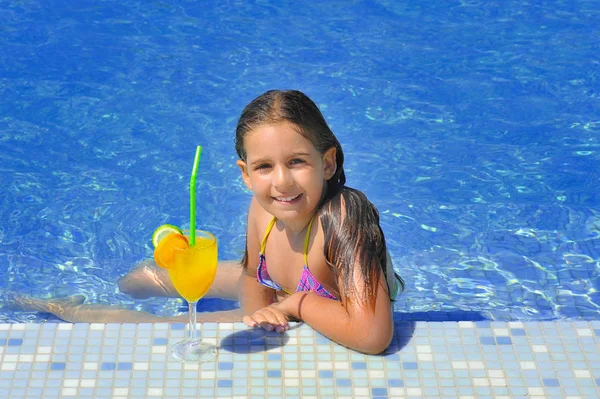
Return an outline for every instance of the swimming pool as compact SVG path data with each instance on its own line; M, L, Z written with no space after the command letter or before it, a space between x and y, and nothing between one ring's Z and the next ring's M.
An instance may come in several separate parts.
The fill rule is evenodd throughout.
M600 221L598 179L600 120L598 38L600 7L594 2L551 2L545 5L523 2L436 1L424 3L382 1L281 2L93 1L32 1L0 2L0 280L2 292L13 291L44 297L86 292L90 302L113 303L169 316L183 308L180 300L135 300L118 292L116 281L137 262L152 255L150 235L162 223L186 224L188 216L187 182L195 143L205 146L198 181L198 224L219 237L221 258L240 258L244 243L245 206L250 198L239 177L233 145L234 124L245 103L269 88L297 88L316 100L346 151L348 184L364 191L378 207L394 263L407 282L407 291L395 305L401 317L427 320L477 318L505 320L597 319L600 311ZM0 322L45 321L49 316L1 309ZM209 306L227 306L212 300Z

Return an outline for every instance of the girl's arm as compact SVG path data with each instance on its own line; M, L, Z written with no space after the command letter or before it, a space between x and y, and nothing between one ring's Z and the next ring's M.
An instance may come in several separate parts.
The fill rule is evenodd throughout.
M393 322L392 305L385 284L385 279L381 274L376 291L376 298L374 307L358 298L346 299L341 302L319 296L311 292L297 292L276 305L285 313L296 318L304 321L321 334L340 344L357 351L369 354L377 354L383 352L389 345L393 336ZM363 292L364 288L360 286L364 283L360 277L359 273L355 273L356 292ZM341 296L345 299L345 294L341 292ZM341 280L338 286L343 287Z
M388 259L384 235L379 223L378 211L362 192L346 187L328 201L320 210L320 217L324 244L323 248L326 261L335 271L341 302L319 297L314 294L295 293L289 301L282 301L282 311L303 320L324 335L341 344L365 353L379 353L386 349L393 336L393 324L392 307L385 276Z
M247 268L243 270L238 282L238 299L244 315L251 315L258 310L268 306L273 302L275 291L260 284L257 280L256 276L259 259L260 245L261 238L258 227L257 220L259 213L262 209L253 196L249 209L248 215L246 239L247 263Z

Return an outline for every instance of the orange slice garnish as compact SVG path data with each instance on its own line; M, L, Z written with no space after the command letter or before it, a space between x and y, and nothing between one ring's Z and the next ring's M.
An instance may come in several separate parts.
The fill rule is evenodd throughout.
M189 248L189 243L187 238L183 234L172 233L161 239L154 251L154 259L159 266L163 268L169 268L174 264L175 258L175 252L178 250L183 250Z

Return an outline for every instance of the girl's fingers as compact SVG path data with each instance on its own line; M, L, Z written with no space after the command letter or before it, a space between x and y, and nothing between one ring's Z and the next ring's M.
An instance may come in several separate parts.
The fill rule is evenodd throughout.
M243 317L243 321L247 326L252 327L253 327L257 326L257 322L252 318L249 316L245 316Z
M262 310L262 313L266 319L266 321L272 326L272 330L270 326L269 332L274 329L279 332L283 332L287 329L288 325L287 320L284 314L277 309L273 307L269 307Z
M252 316L244 316L243 321L247 326L254 327L259 326L268 331L275 331L282 333L290 329L285 315L275 307L270 306L255 312Z

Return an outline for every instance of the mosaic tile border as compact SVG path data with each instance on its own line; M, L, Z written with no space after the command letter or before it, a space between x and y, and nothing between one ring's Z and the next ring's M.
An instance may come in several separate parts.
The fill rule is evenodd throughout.
M409 398L562 398L600 398L600 322L470 322L416 322L397 320L394 340L386 354L375 356L359 354L331 342L305 325L297 324L284 335L248 329L241 323L206 323L200 327L202 337L221 346L217 362L200 365L183 365L169 359L168 344L185 337L185 324L0 324L0 397L10 399L37 398L150 398L208 397L257 398L371 398L378 399Z

